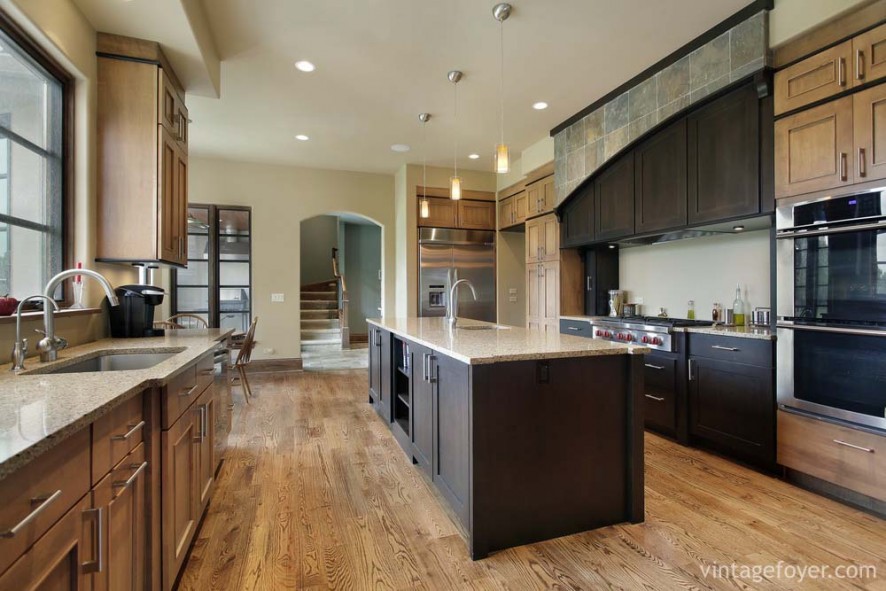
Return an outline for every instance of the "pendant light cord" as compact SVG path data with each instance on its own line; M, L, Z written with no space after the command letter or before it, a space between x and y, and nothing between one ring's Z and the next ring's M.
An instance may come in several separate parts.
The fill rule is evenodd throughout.
M423 138L422 142L423 146L422 150L423 152L423 196L425 200L427 197L427 192L426 169L426 153L427 149L426 130L426 121L422 121L422 132Z
M458 177L457 166L458 142L458 90L457 92L458 85L457 81L454 85L454 108L455 130L454 155L454 176Z
M500 21L500 134L501 144L504 145L504 37L503 32L504 20Z

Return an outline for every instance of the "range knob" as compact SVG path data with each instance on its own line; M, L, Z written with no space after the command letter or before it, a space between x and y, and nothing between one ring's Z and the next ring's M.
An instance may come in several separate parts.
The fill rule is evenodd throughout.
M629 342L631 342L635 340L634 334L628 333L626 334L625 335L625 340Z
M661 345L663 344L663 340L659 337L654 337L651 342L652 342L653 345Z
M598 329L597 331L596 329L595 335L599 337L604 335L604 333L603 331Z
M613 335L612 334L610 331L606 330L604 333L604 337L609 338Z
M645 344L647 344L651 342L650 337L644 335L641 339L641 342Z

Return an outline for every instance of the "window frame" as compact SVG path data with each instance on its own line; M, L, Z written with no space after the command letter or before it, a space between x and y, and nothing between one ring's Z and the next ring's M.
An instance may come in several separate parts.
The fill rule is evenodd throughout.
M67 70L18 24L4 11L0 9L0 30L61 84L61 235L62 265L63 269L74 268L74 208L73 204L74 186L74 147L75 77ZM70 281L63 283L62 299L56 300L60 307L70 307L74 302L73 288ZM29 302L24 309L33 310L43 307L37 302Z

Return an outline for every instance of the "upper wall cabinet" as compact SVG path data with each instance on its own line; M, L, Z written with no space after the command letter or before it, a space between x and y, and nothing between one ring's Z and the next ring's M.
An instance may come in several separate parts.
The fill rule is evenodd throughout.
M698 110L688 117L688 220L691 225L756 214L761 211L760 155L760 102L754 88L749 86L740 89Z
M561 238L560 242L562 247L571 247L584 245L594 242L595 236L594 212L595 208L594 187L593 183L588 183L582 192L565 204L561 214L562 218L560 227L561 233Z
M687 221L687 149L686 120L682 119L659 132L635 149L635 219L636 233L640 234L684 226Z
M886 23L855 37L852 42L855 62L855 79L860 83L868 83L879 79L886 78Z
M418 227L432 227L485 230L495 230L496 204L492 201L467 200L463 199L454 201L448 198L428 197L429 216L425 218L421 217L421 197L418 201Z
M118 36L98 34L98 172L97 195L98 199L97 260L115 262L157 262L185 266L187 259L187 185L188 167L187 150L188 120L183 91L157 44Z
M594 182L595 192L595 232L597 240L612 240L632 235L634 231L634 153L628 153L620 158L597 177Z

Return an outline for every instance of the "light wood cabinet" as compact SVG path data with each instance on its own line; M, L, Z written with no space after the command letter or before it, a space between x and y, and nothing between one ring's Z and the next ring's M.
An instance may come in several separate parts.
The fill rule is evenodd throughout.
M853 97L845 97L775 121L775 197L784 197L845 186L854 182L854 175L849 160L853 150Z
M458 227L462 229L495 230L495 203L486 201L458 200Z
M498 202L498 229L501 230L510 227L514 225L514 203L512 198L508 198Z
M560 314L580 314L583 300L583 285L582 262L576 250L560 250L560 229L555 214L550 214L526 221L526 308L527 328L539 328L559 332Z
M509 228L521 225L525 223L530 214L529 207L529 198L525 190L499 201L499 221L498 225L499 229Z
M526 238L525 242L526 248L526 254L525 263L531 263L558 260L560 244L560 233L559 224L554 214L550 214L532 219L526 222Z
M853 38L852 43L854 59L854 77L856 85L868 83L886 77L886 24L879 26Z
M848 70L852 59L852 41L847 41L821 52L777 72L774 78L774 107L776 116L828 98L846 90L853 84Z
M438 227L443 228L466 229L495 230L495 202L463 199L454 201L448 198L432 197L427 197L429 213L428 217L421 217L422 197L418 198L418 227Z
M542 258L541 251L544 240L544 225L541 219L534 219L526 223L525 230L525 247L526 251L525 262L528 264L539 262Z
M431 227L454 228L459 227L457 222L458 216L457 201L450 200L452 199L427 197L429 215L426 218L421 216L422 199L419 196L418 203L418 223L419 227Z
M214 487L216 465L214 440L216 428L217 401L215 395L214 388L209 387L195 404L197 414L199 447L199 500L202 513L209 501Z
M511 197L514 201L514 208L515 224L520 224L525 222L529 216L529 198L526 191L522 191Z
M855 175L858 182L886 178L886 84L882 84L860 92L853 96L853 120L855 149L854 154L854 165ZM881 51L886 53L886 46Z
M553 176L549 176L532 183L527 186L526 191L526 199L528 211L528 217L532 217L545 214L553 210L555 203L554 180Z
M112 262L160 262L184 266L187 261L187 157L188 117L183 92L157 44L117 37L115 43L109 43L104 35L99 35L97 112L98 126L98 196L97 260Z

